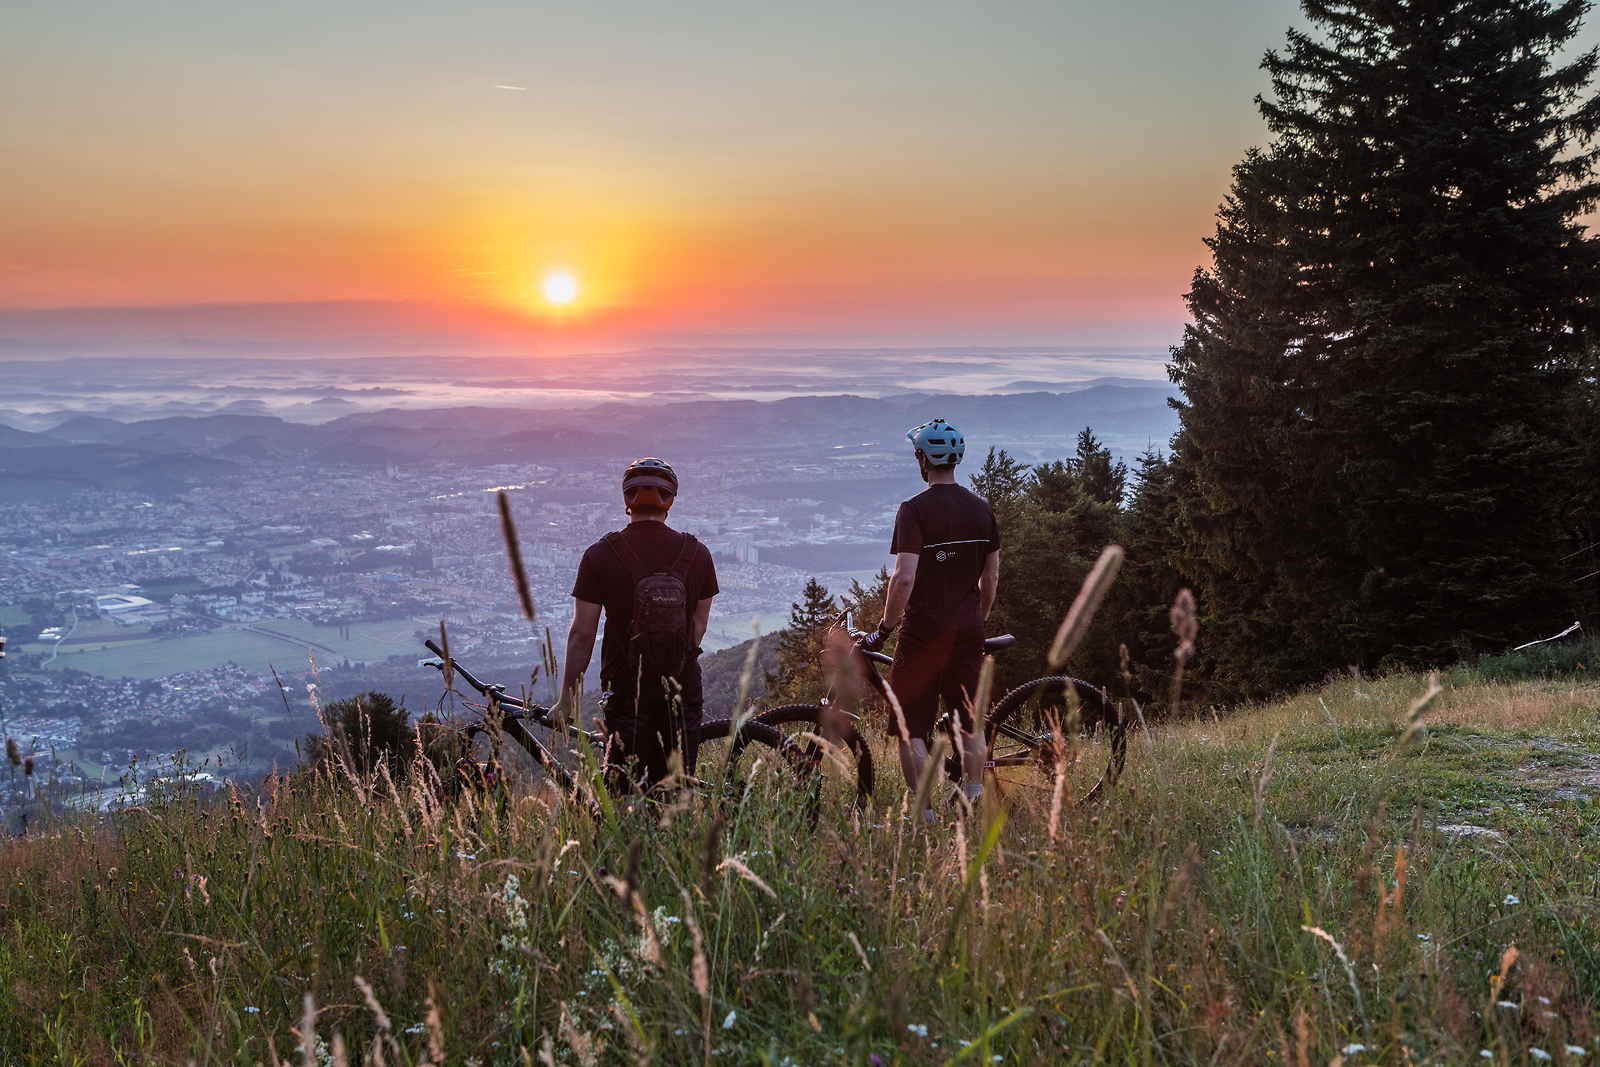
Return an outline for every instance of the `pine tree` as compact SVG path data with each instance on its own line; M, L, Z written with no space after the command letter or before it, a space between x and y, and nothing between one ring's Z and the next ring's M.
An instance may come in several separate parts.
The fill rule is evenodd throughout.
M1135 489L1118 525L1118 540L1126 552L1126 561L1102 611L1117 621L1116 635L1128 646L1134 693L1143 701L1164 703L1167 698L1176 642L1168 616L1179 591L1194 584L1182 569L1182 544L1180 536L1180 502L1184 495L1181 483L1183 469L1153 447L1137 457ZM1206 663L1202 660L1189 666L1191 696ZM1121 680L1101 679L1121 693Z
M821 657L826 629L838 610L829 591L812 576L803 590L803 603L792 603L789 626L779 633L776 672L767 675L765 704L769 706L790 703L817 703L827 691L821 665Z
M1094 437L1091 428L1086 427L1079 435L1076 444L1076 457L1071 466L1086 492L1101 503L1121 505L1126 492L1128 468L1120 459L1113 464L1110 451Z
M1020 503L1027 489L1029 466L1021 463L1010 456L1007 450L991 447L982 466L970 476L971 490L986 500L998 516Z
M1184 392L1177 463L1193 483L1181 510L1187 556L1201 581L1202 633L1222 678L1247 691L1306 681L1347 664L1378 667L1442 663L1540 630L1568 607L1558 578L1562 511L1581 457L1563 420L1596 293L1596 254L1576 220L1600 197L1589 138L1600 126L1600 104L1582 96L1597 61L1592 51L1559 68L1555 54L1578 30L1583 0L1303 0L1322 37L1292 30L1285 52L1266 56L1274 98L1257 101L1276 139L1238 164L1211 246L1215 265L1197 272L1188 301L1193 320L1169 370Z

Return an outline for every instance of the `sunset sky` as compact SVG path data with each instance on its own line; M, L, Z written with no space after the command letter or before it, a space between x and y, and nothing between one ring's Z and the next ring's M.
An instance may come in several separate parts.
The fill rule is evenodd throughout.
M54 0L0 7L0 139L5 146L0 275L0 337L73 329L74 315L15 315L40 310L340 301L376 322L406 301L411 314L558 339L797 335L950 342L1164 345L1177 339L1184 292L1235 161L1267 135L1251 101L1266 85L1258 60L1303 18L1286 0L1124 0L958 3L930 1L443 3L274 0L255 4Z

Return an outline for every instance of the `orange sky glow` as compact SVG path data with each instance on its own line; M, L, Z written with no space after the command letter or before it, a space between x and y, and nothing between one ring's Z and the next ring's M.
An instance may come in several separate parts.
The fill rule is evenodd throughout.
M587 5L285 2L241 8L172 0L134 7L103 0L68 0L10 7L0 17L0 134L7 141L6 210L0 217L0 339L18 311L325 302L418 303L455 309L459 319L576 338L769 333L1166 345L1178 339L1185 292L1236 160L1266 137L1251 98L1265 87L1257 62L1300 17L1287 0L944 3L778 5L693 0L669 12L602 0ZM543 278L559 269L577 280L578 296L561 306L542 297Z

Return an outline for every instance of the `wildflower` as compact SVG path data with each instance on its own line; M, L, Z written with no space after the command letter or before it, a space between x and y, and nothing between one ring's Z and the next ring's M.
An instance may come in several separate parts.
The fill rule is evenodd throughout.
M257 1007L253 1006L245 1006L245 1012L253 1014L258 1014L261 1010Z
M1350 1056L1365 1051L1366 1047L1364 1044L1357 1043L1352 1043L1344 1047L1342 1051L1345 1056Z
M922 1024L908 1024L907 1030L918 1037L926 1038L928 1033L928 1029L926 1025Z
M1587 1051L1584 1047L1575 1045L1568 1044L1564 1046L1563 1050L1566 1055L1574 1057L1582 1057L1587 1055Z
M1507 894L1503 901L1503 905L1507 906L1511 906L1520 904L1520 899L1513 894Z
M417 1023L412 1026L405 1028L405 1033L410 1034L419 1034L424 1032L425 1026L421 1023Z
M1500 1007L1511 1010L1520 1010L1520 1006L1514 1002L1502 1000L1497 1002Z
M1416 934L1418 940L1426 942L1431 941L1431 934L1423 933Z
M734 1026L737 1020L737 1015L736 1010L730 1010L723 1022L722 1026L724 1030L729 1030Z
M1479 1054L1481 1058L1489 1059L1493 1059L1493 1053L1488 1049L1481 1049Z
M1548 1061L1552 1059L1551 1054L1544 1050L1536 1047L1530 1047L1528 1051L1535 1059L1542 1061Z

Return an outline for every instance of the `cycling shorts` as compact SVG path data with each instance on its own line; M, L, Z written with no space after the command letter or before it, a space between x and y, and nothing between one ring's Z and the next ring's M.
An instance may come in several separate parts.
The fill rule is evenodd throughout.
M682 753L685 772L693 773L696 753L688 741L688 732L701 721L702 710L699 705L682 708L682 714L673 714L665 705L644 709L641 715L633 709L605 709L604 720L611 747L607 760L613 764L632 762L635 766L629 777L637 782L642 775L650 786L666 778L669 772L668 756L673 750Z
M910 737L929 741L938 717L940 699L959 716L963 731L971 732L973 724L970 704L975 697L982 664L984 629L979 626L922 633L912 630L903 630L896 647L891 676L891 688L900 703ZM899 737L899 729L891 709L888 726L889 737Z

